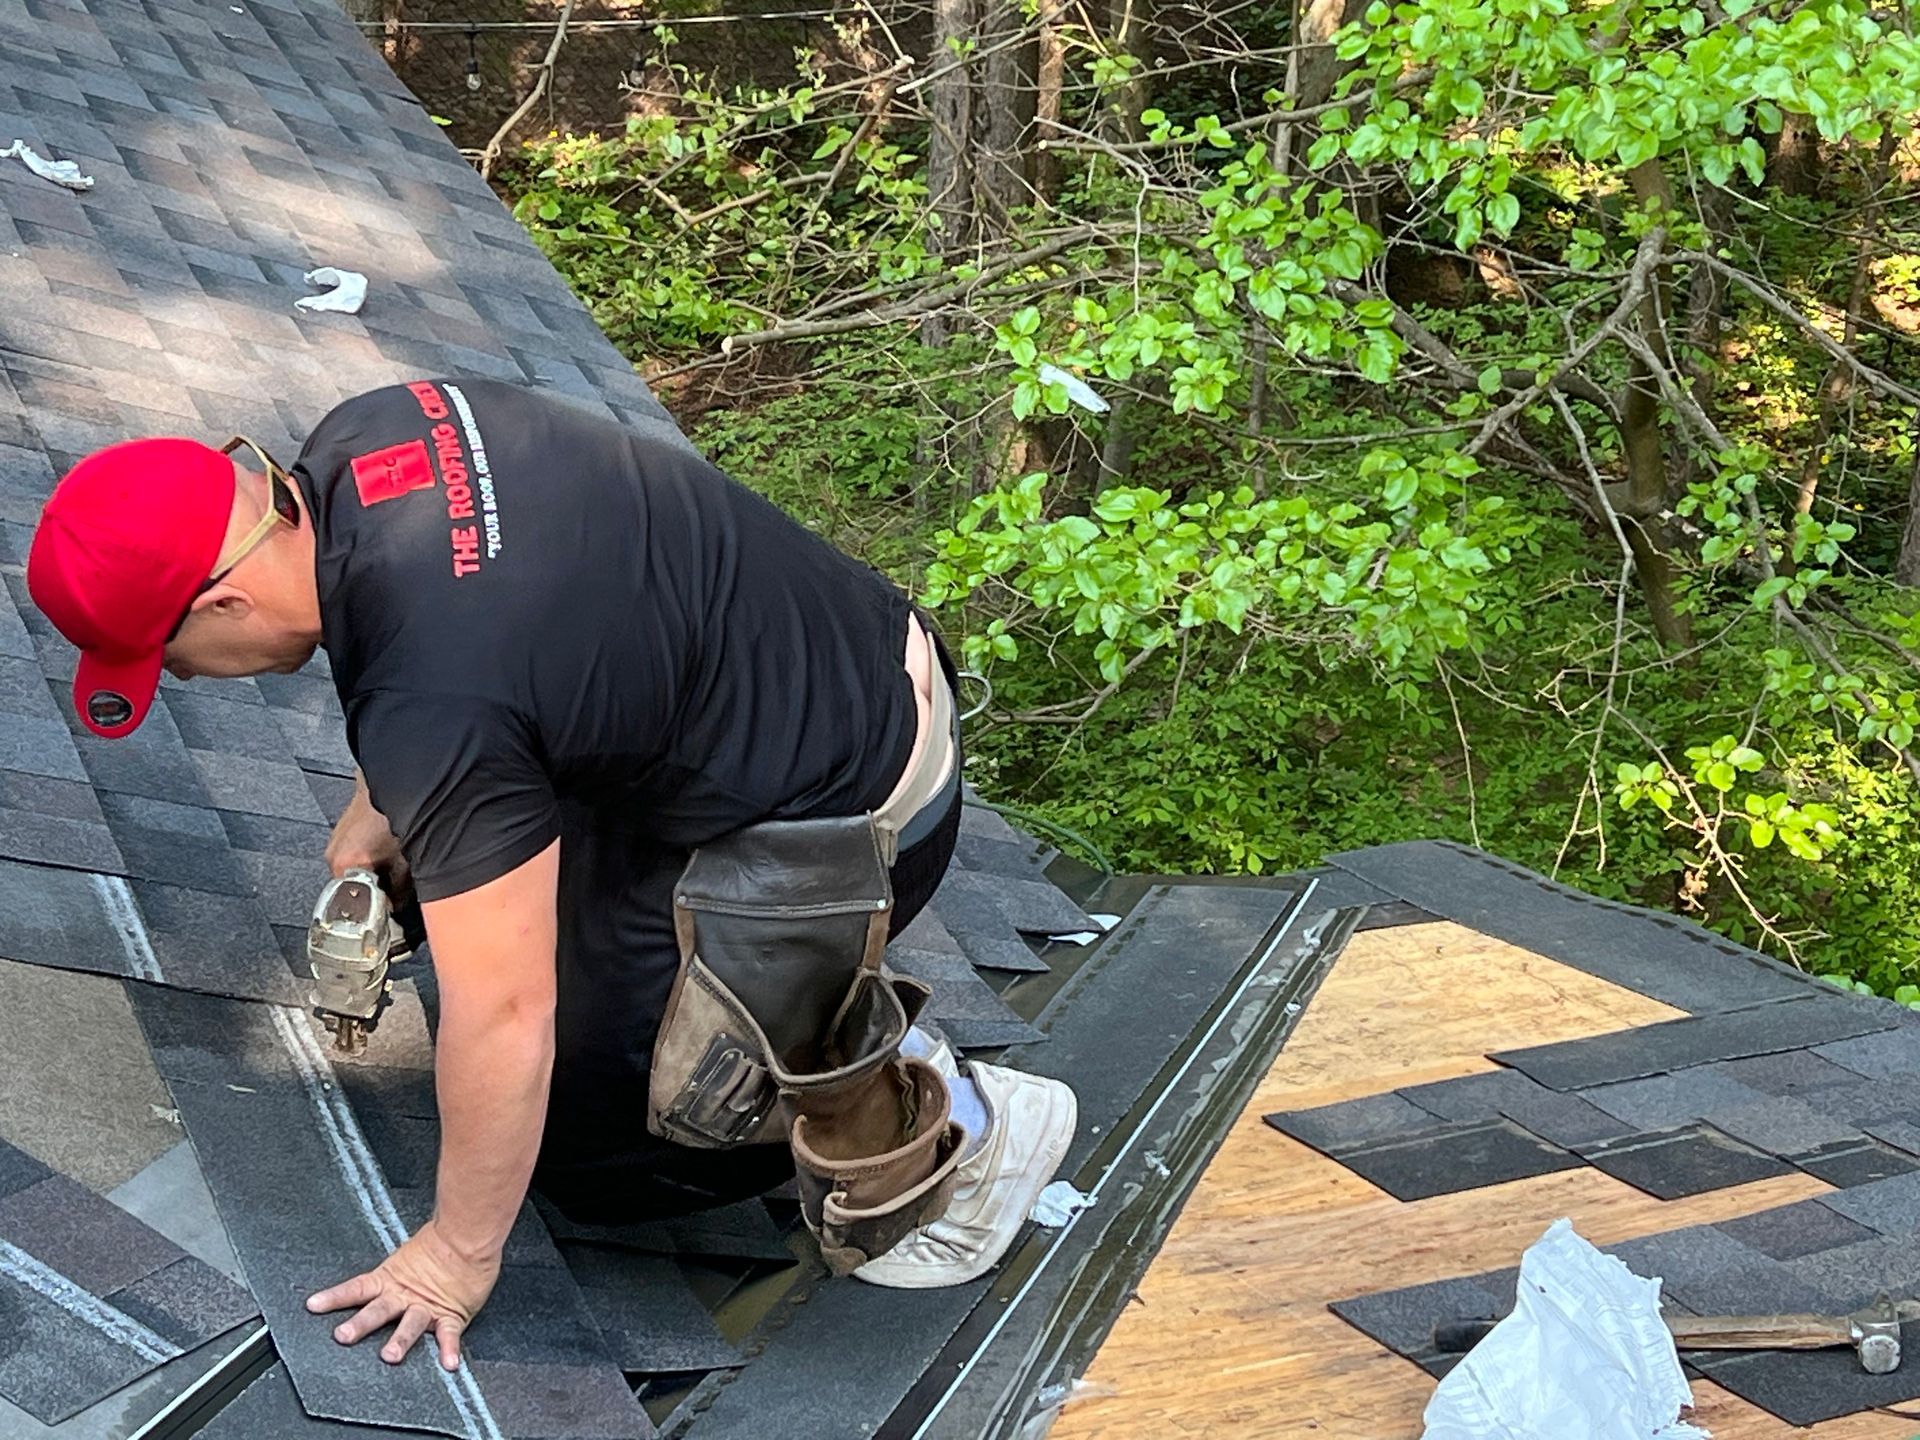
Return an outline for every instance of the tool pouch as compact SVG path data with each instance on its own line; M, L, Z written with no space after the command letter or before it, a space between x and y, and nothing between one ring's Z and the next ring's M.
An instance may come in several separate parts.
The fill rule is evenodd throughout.
M716 1148L787 1139L788 1117L778 1104L780 1086L843 1070L896 1051L919 1004L882 966L892 902L891 885L871 817L760 823L696 851L676 886L674 904L681 963L656 1043L650 1083L649 1130L689 1147Z

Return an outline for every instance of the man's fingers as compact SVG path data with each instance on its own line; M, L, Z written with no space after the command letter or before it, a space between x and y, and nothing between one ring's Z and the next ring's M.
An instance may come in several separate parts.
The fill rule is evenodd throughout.
M379 1294L383 1285L376 1272L367 1272L310 1296L305 1304L311 1313L325 1313L366 1304Z
M433 1313L425 1306L417 1303L407 1307L402 1315L393 1335L381 1350L381 1358L388 1363L396 1364L403 1360L412 1347L433 1323Z
M334 1336L340 1344L351 1345L387 1325L405 1308L404 1299L385 1291L377 1295L355 1315L335 1328Z
M457 1370L460 1363L460 1343L465 1326L463 1321L453 1316L446 1316L441 1319L435 1327L438 1344L440 1363L447 1371Z

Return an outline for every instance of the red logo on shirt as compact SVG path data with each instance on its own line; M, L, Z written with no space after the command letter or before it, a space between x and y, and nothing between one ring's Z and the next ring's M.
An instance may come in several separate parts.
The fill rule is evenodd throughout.
M360 500L364 508L395 498L411 491L433 487L434 476L426 443L417 439L354 458L351 463Z

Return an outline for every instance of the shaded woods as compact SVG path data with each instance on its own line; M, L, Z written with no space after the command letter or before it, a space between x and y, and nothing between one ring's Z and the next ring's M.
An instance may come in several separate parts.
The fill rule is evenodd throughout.
M494 173L526 224L715 460L927 597L994 691L974 730L980 788L1072 830L1108 862L1133 868L1257 871L1311 863L1334 849L1426 834L1466 839L1599 890L1682 911L1805 965L1920 1000L1920 971L1920 593L1920 213L1920 48L1902 11L1857 0L1584 5L1522 0L1175 6L1152 0L935 0L824 11L787 59L730 68L703 11L609 32L578 9L546 103L506 146ZM540 11L517 82L495 108L504 119L551 42L553 13ZM609 43L635 53L596 88L584 66Z

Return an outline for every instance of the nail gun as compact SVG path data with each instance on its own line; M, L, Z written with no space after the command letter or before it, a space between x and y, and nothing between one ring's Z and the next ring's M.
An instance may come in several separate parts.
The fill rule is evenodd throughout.
M309 1003L334 1035L335 1050L351 1056L362 1052L390 996L389 968L409 955L414 947L377 875L367 869L353 869L327 883L317 901L308 934L307 953L314 984Z

